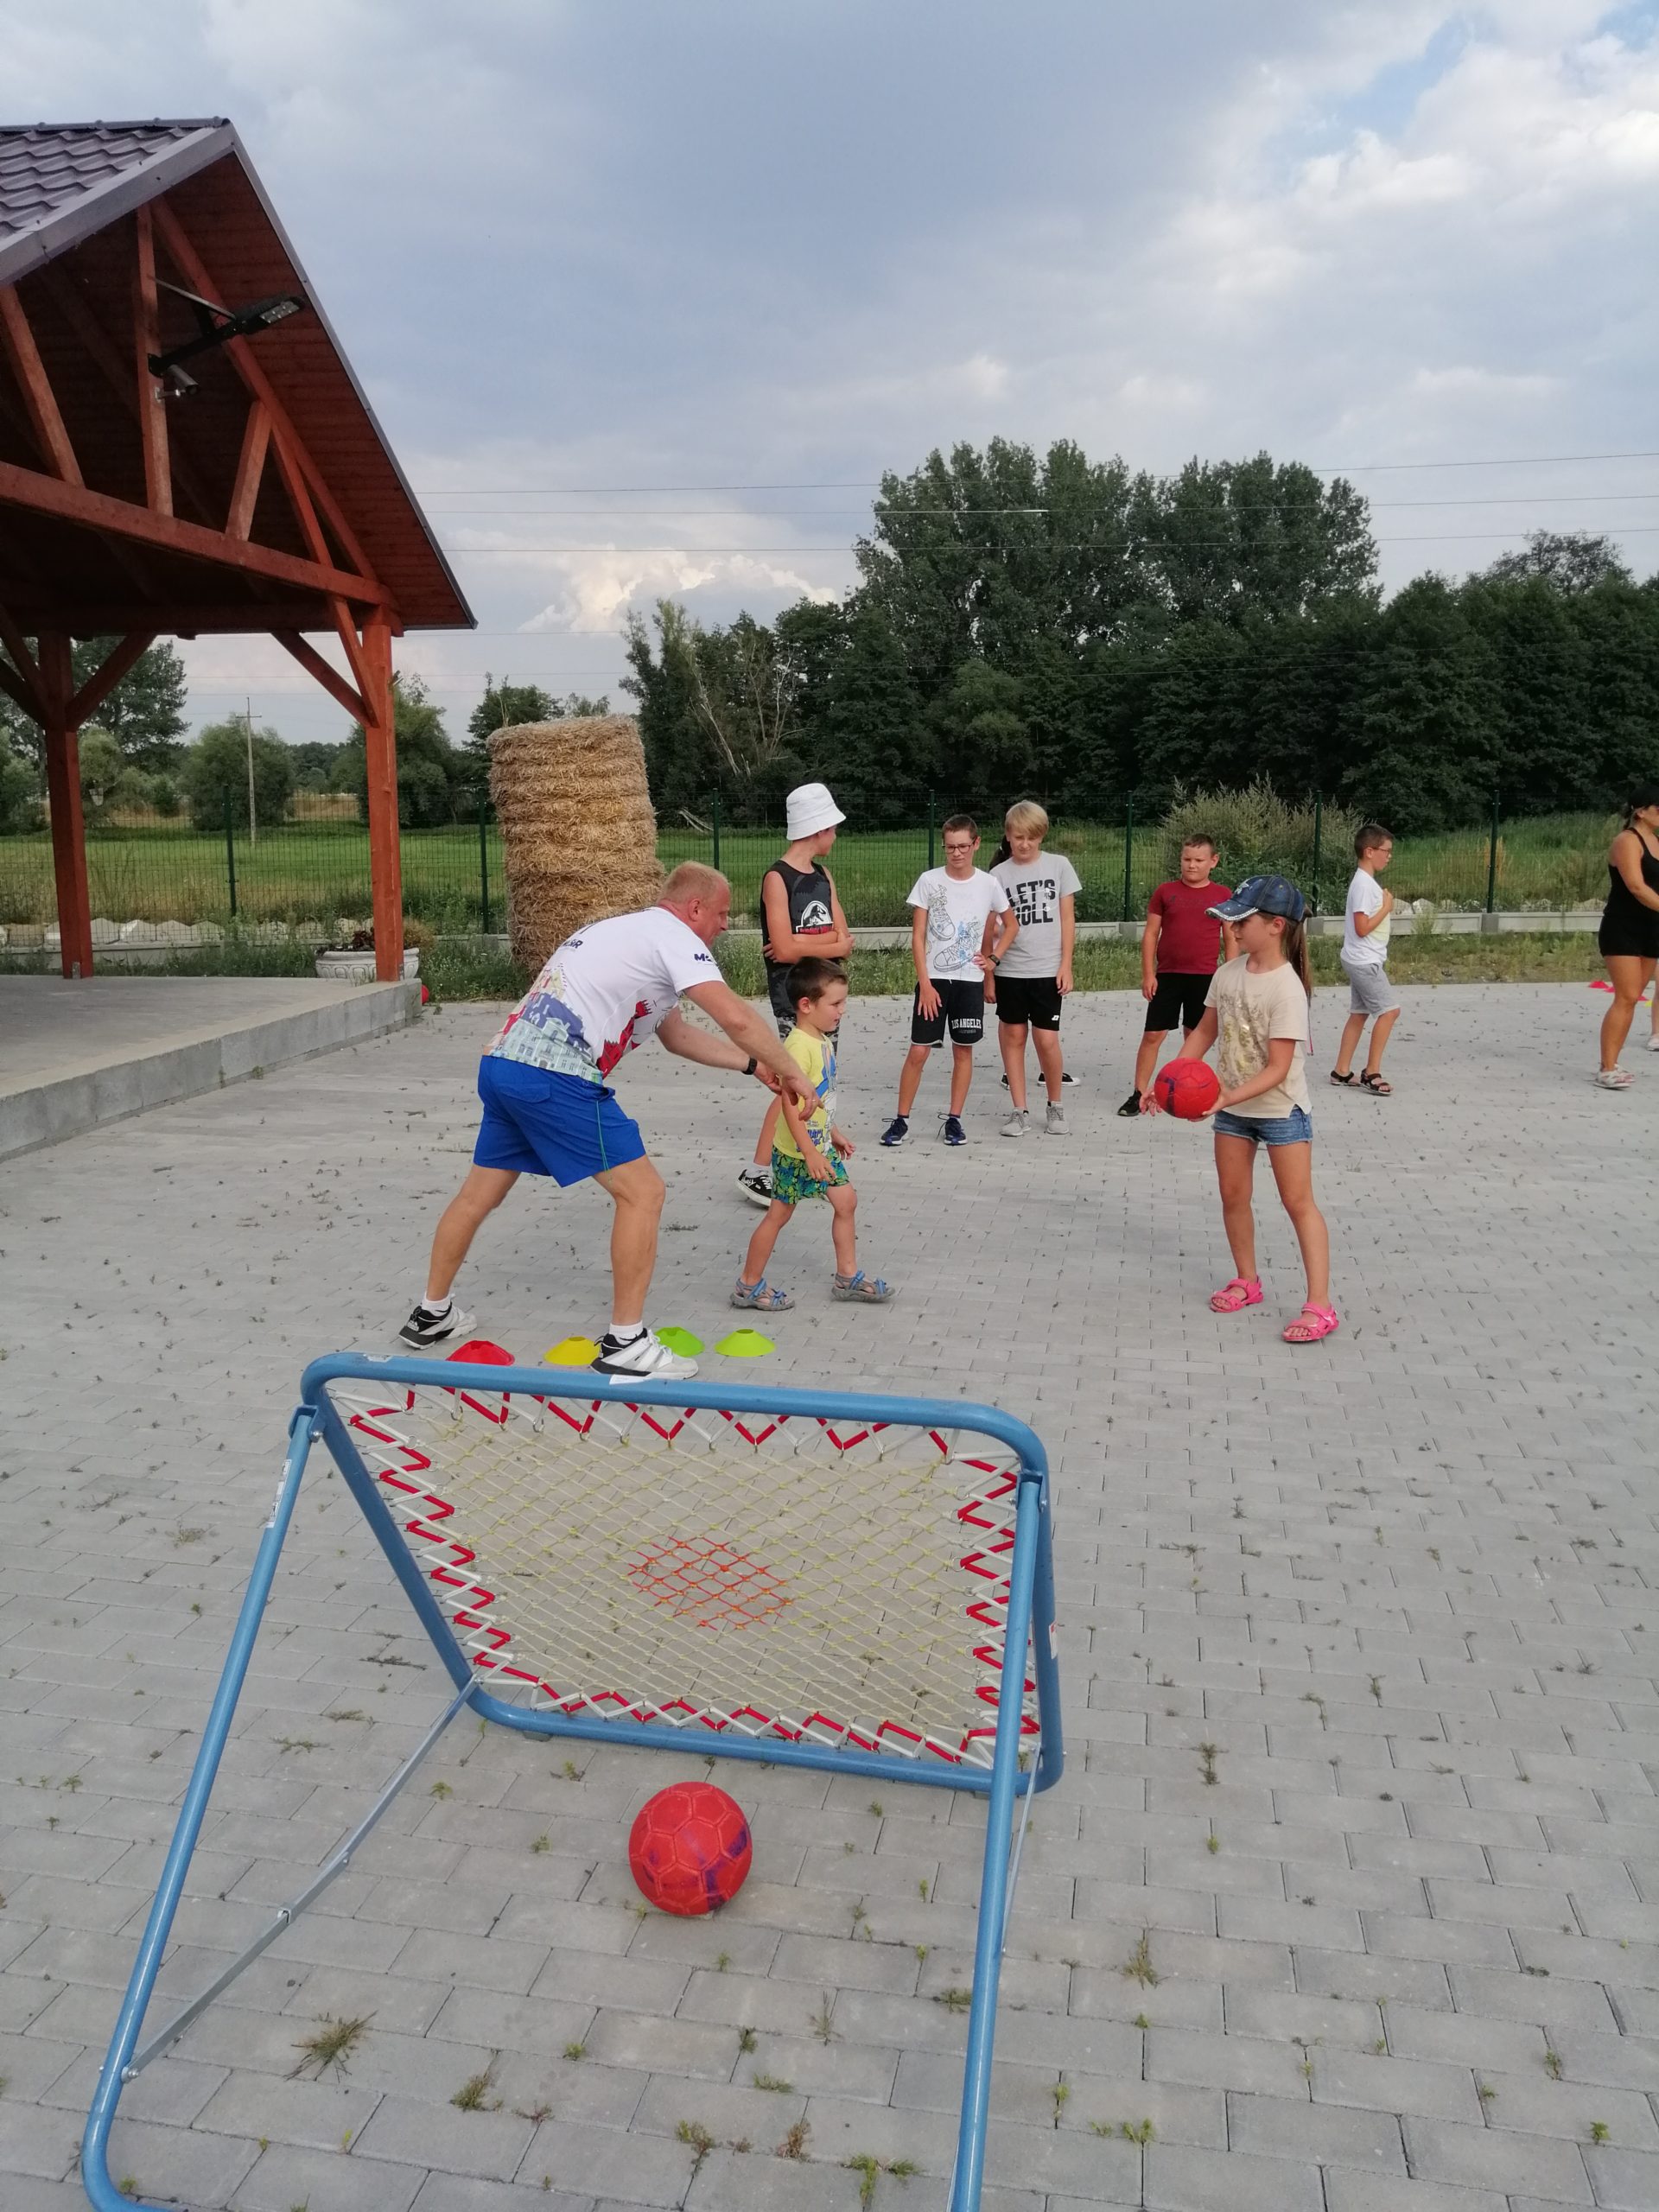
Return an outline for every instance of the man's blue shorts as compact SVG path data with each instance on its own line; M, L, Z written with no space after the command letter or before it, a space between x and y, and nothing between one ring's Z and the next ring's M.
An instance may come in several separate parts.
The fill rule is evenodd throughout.
M550 1177L566 1186L645 1156L645 1147L638 1125L623 1111L608 1087L491 1054L480 1060L477 1085L484 1111L473 1158L476 1166Z

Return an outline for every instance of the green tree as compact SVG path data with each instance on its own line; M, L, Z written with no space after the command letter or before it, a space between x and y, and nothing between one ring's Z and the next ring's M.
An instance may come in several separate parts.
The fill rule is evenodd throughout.
M183 757L187 681L182 662L174 645L162 641L150 646L98 708L98 725L107 732L132 766L151 772L175 769ZM0 691L0 729L10 740L13 749L40 767L44 762L41 727ZM73 641L71 651L73 680L77 689L102 664L118 641L115 637ZM28 640L32 651L38 641Z
M403 827L436 827L456 819L458 798L465 792L464 766L448 735L442 709L435 704L420 677L399 675L392 679L399 820ZM350 790L358 800L359 817L366 823L368 813L365 737L361 726L356 724L330 774L334 788Z
M0 834L38 830L41 817L39 774L33 762L13 746L8 731L0 728Z
M1577 531L1556 532L1539 531L1529 533L1524 549L1503 554L1483 572L1482 581L1497 583L1538 582L1561 595L1590 591L1605 583L1632 583L1634 577L1610 538L1602 534Z
M1326 484L1302 464L1280 465L1263 452L1243 462L1188 462L1173 479L1139 479L1131 510L1131 528L1141 544L1152 587L1150 596L1173 621L1300 616L1325 603L1358 596L1376 601L1376 556L1365 499L1341 478Z
M194 826L200 830L218 830L229 819L235 827L245 828L248 825L248 734L245 722L238 718L205 726L185 756L181 774ZM295 783L291 750L272 728L256 731L252 741L254 799L258 824L273 825L283 819Z
M79 776L84 819L96 822L106 810L127 766L119 747L108 731L99 725L87 725L79 731L77 749Z
M1339 736L1347 757L1338 785L1341 797L1401 832L1426 831L1478 820L1491 804L1499 770L1497 682L1493 653L1445 579L1431 574L1414 580L1381 612Z
M319 741L308 741L292 744L289 748L294 768L296 790L319 792L329 790L332 771L344 747L340 743Z

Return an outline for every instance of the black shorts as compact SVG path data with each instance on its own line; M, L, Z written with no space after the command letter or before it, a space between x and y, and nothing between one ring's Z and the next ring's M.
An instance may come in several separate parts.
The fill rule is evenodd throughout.
M1057 1031L1060 1024L1061 1000L1057 977L998 977L996 984L996 1013L1000 1025L1028 1026L1038 1030Z
M930 979L938 999L938 1011L931 1020L924 1018L919 1010L919 986L912 999L912 1044L938 1046L944 1043L947 1027L953 1044L969 1047L978 1042L983 1033L984 985L977 973L973 979Z
M1643 908L1639 916L1617 913L1605 915L1599 930L1598 946L1603 957L1619 957L1649 960L1659 958L1659 913Z
M1171 972L1160 972L1156 976L1154 998L1149 1002L1144 1027L1147 1033L1168 1033L1179 1027L1191 1033L1202 1020L1213 975Z

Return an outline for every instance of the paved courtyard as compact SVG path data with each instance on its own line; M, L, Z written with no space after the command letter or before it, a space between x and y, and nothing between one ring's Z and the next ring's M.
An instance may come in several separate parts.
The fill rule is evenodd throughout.
M1340 1001L1316 1000L1316 1181L1333 1226L1340 1335L1300 1351L1277 1338L1300 1294L1283 1217L1263 1206L1266 1306L1221 1319L1205 1294L1229 1274L1204 1133L1116 1121L1140 1001L1114 994L1073 1005L1071 1139L1000 1141L993 1055L982 1052L966 1150L880 1151L906 1010L855 1002L843 1056L842 1120L858 1140L864 1261L903 1287L886 1314L829 1304L827 1224L796 1226L772 1269L801 1304L768 1324L779 1357L732 1374L970 1394L1028 1417L1052 1453L1069 1766L1035 1813L1003 1976L987 2212L1510 2212L1659 2206L1658 1055L1632 1052L1633 1090L1603 1095L1588 1082L1603 998L1580 986L1408 989L1384 1103L1325 1088ZM569 2212L685 2204L693 2212L931 2212L944 2202L965 2021L942 1997L969 1980L983 1807L927 1791L739 1768L721 1775L753 1817L754 1874L715 1922L635 1916L623 1847L636 1805L690 1761L548 1746L462 1724L337 1885L126 2094L114 2176L199 2212ZM271 1491L302 1363L339 1344L385 1350L471 1141L473 1065L491 1010L454 1007L407 1031L39 1152L0 1175L0 2190L4 2212L71 2212L79 2133ZM315 1457L162 1983L175 1999L200 1987L328 1854L442 1704L439 1673L341 1484ZM623 1081L671 1180L654 1315L715 1340L752 1213L731 1186L752 1141L756 1092L645 1051ZM463 1287L482 1330L526 1358L605 1319L602 1199L524 1188L486 1233ZM367 2020L338 2068L303 2063L321 2020Z

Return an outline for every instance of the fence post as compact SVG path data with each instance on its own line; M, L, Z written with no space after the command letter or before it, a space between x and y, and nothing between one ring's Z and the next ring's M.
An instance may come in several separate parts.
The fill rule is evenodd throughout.
M238 911L238 903L232 832L233 823L232 793L227 785L223 791L223 817L225 834L230 916L234 920Z
M1485 910L1489 915L1495 911L1495 899L1500 814L1500 793L1494 789L1489 843L1489 862Z
M1135 815L1135 795L1132 791L1128 796L1125 830L1125 849L1122 918L1127 924L1132 918L1132 860Z
M1314 798L1314 818L1312 871L1313 874L1311 911L1316 916L1319 910L1319 880L1322 840L1322 794L1316 791Z
M488 802L486 795L480 791L478 804L479 855L480 880L481 924L480 934L486 936L491 933L491 917L487 842L487 821Z
M927 853L926 866L931 870L936 864L936 794L931 787L927 795Z
M712 830L712 866L717 872L721 866L721 832L720 795L717 790L711 795L710 807Z

